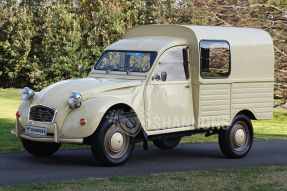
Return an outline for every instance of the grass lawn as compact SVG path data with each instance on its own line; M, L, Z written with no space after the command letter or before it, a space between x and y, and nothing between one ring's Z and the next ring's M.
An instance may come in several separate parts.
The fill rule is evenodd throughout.
M16 89L8 90L9 91L14 93L7 93L7 90L2 90L0 89L0 143L0 153L24 151L22 146L20 140L11 135L10 132L14 128L15 114L19 105L21 102L20 94L15 94L21 92ZM283 139L287 139L287 110L274 110L274 119L270 120L257 121L253 121L254 130L255 134L255 140L262 140ZM183 137L182 143L208 142L217 142L217 134L209 137L205 137L204 134L197 134L190 137ZM63 144L62 149L79 148L87 148L87 146L72 145L68 144Z
M221 190L234 190L238 191L241 190L265 191L270 190L287 190L287 167L259 167L253 168L223 170L191 171L187 172L168 173L148 175L124 177L113 177L105 179L94 179L71 181L63 181L59 182L38 184L3 187L2 191L27 190L31 191L36 190L49 190L74 191L90 190L88 191L97 190Z
M5 88L7 89L0 88L0 93L16 93L20 94L22 91L22 89L10 88Z

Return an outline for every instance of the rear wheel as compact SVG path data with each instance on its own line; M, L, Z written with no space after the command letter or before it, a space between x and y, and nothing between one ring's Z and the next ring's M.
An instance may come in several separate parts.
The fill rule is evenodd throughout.
M22 139L22 143L27 152L28 152L33 155L38 156L49 156L53 154L57 151L58 151L61 145L60 143L54 143L40 142L32 141L24 139Z
M163 150L170 150L177 146L179 143L181 139L181 137L176 137L174 138L169 138L154 140L153 142L155 146Z
M226 129L221 129L219 133L219 145L221 150L226 157L231 158L241 158L245 156L250 150L252 146L253 140L253 127L251 122L249 118L244 115L239 115L234 118L232 125L228 128Z
M134 138L125 133L125 132L119 124L111 122L114 120L106 120L98 128L92 137L91 142L91 149L94 156L97 161L104 164L109 165L119 165L127 161L131 154L133 150L134 146Z

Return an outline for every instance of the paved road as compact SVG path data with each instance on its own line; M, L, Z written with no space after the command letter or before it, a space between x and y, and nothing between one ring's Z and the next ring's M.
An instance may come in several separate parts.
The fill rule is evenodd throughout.
M224 158L220 151L218 144L214 143L198 144L184 144L180 145L171 151L165 151L159 150L152 146L148 152L143 151L142 147L136 147L130 160L122 166L116 167L106 167L98 166L94 161L89 149L65 151L60 151L50 158L41 158L32 156L26 153L13 153L0 155L0 186L7 185L37 183L64 180L86 179L92 177L108 177L114 175L120 176L135 175L153 173L173 172L194 170L217 169L222 169L246 167L266 166L277 165L283 165L287 166L287 141L256 141L249 154L244 159L228 159Z

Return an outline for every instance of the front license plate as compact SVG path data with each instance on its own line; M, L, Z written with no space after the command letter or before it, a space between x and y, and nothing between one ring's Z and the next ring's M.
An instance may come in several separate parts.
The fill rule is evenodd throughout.
M30 126L26 126L26 128L25 132L29 134L32 134L46 136L47 134L47 129L43 127Z

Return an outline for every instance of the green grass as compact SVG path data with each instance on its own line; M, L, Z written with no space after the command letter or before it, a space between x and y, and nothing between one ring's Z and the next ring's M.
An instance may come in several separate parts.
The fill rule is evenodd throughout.
M11 135L10 132L14 128L15 124L15 114L20 103L21 103L21 99L19 94L11 93L6 89L5 91L0 89L0 149L0 153L13 152L24 151L22 146L20 140ZM274 119L271 120L253 121L254 130L255 136L255 140L266 140L283 139L287 139L287 110L274 110ZM184 137L180 143L192 143L213 142L217 142L217 134L209 137L205 137L204 134L197 134L190 137ZM87 146L73 145L67 144L63 144L62 149L81 148L87 148ZM14 89L10 89L10 92L16 92L20 90Z
M263 191L272 190L287 190L287 167L259 167L255 168L236 169L224 170L218 170L196 171L170 173L147 175L138 176L120 177L115 176L110 178L102 179L94 179L71 181L63 181L51 183L11 186L2 188L3 191L28 190L26 191L41 190L43 191L48 190L74 191L95 190L214 190L212 191L221 190L234 190L238 191L243 190Z
M22 89L11 88L7 88L3 89L5 88L0 88L0 93L16 93L20 94L22 91Z
M10 130L14 129L15 123L15 114L17 110L17 108L21 102L20 95L15 94L1 93L0 96L0 148L0 153L8 152L21 151L23 150L20 141L15 137L10 134Z

